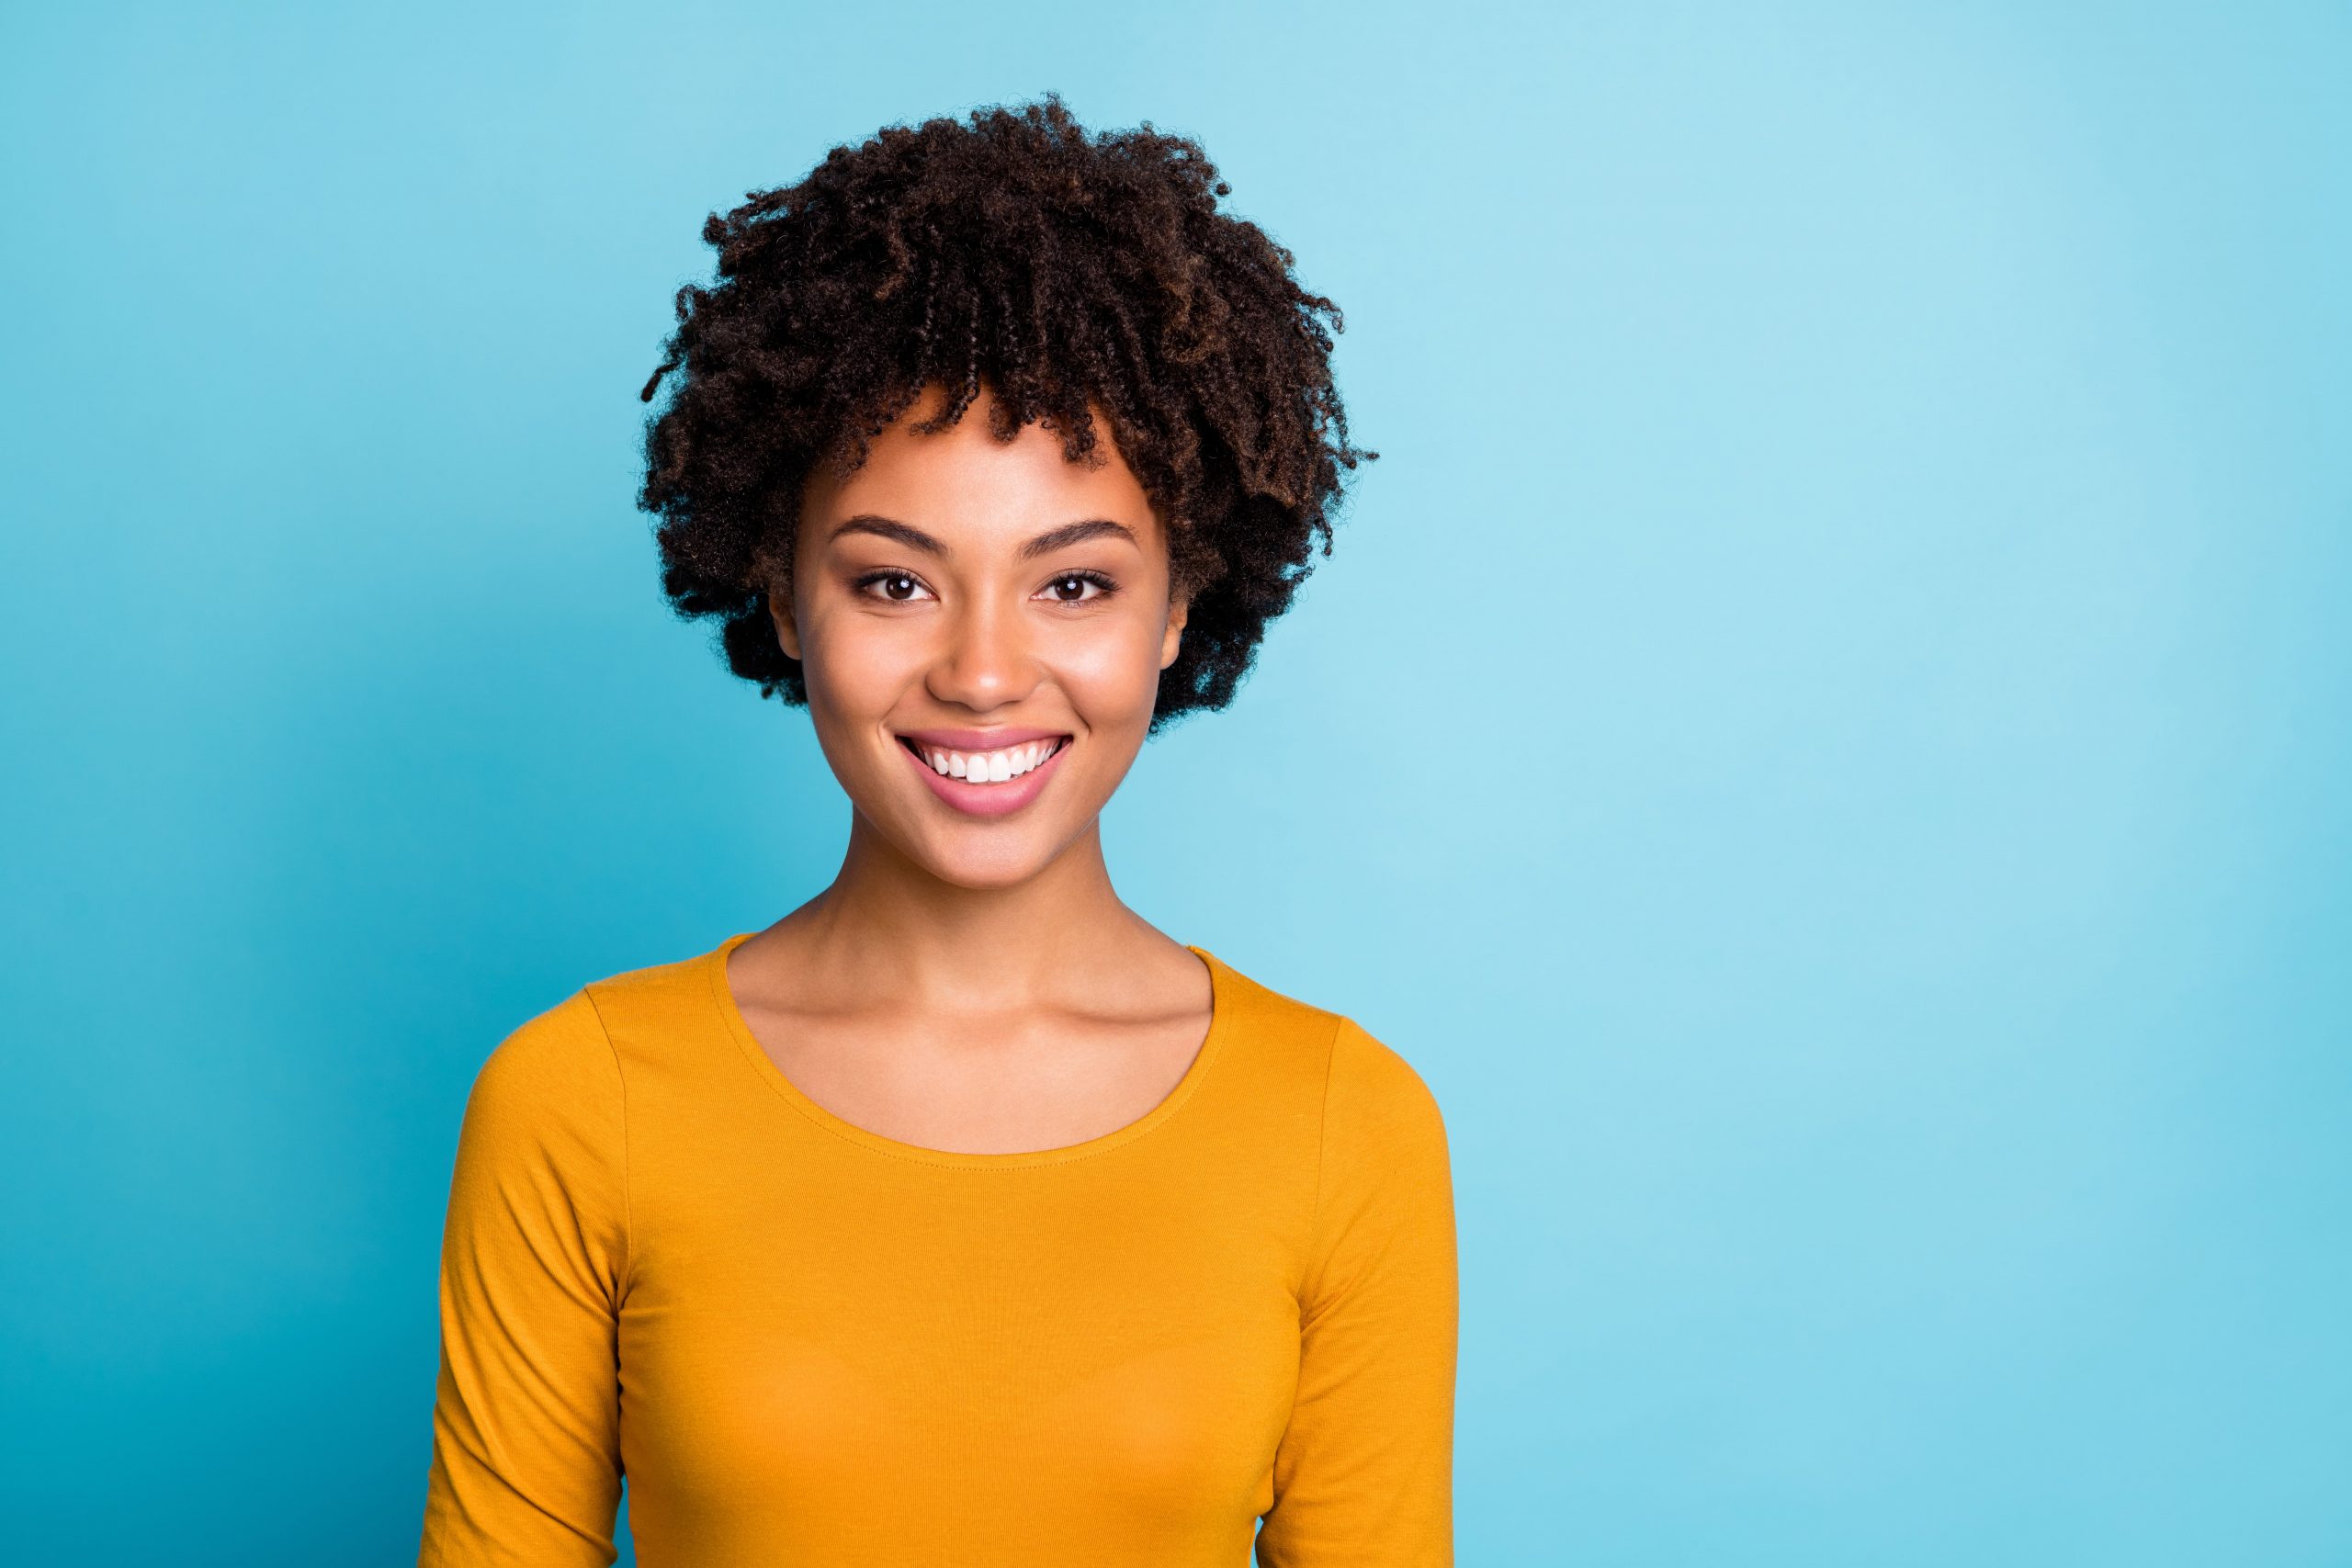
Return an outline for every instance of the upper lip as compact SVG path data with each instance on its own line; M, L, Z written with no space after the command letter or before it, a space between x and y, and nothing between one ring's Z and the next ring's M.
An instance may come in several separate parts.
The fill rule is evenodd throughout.
M938 750L969 753L992 751L1029 742L1064 739L1071 732L1050 728L1006 727L988 729L961 729L941 728L896 732L899 739L926 750Z

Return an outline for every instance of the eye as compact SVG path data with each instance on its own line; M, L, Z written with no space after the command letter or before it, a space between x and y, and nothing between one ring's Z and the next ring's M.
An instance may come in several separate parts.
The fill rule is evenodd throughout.
M1045 596L1057 603L1077 604L1105 596L1116 592L1116 585L1106 574L1090 570L1076 570L1057 575L1048 581L1042 591Z
M918 577L902 570L884 570L867 574L857 581L856 587L860 592L892 602L909 603L929 595L929 591Z

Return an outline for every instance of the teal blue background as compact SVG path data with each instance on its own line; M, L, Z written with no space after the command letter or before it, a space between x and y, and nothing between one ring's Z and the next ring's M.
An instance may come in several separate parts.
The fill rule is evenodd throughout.
M1372 467L1329 560L1235 706L1155 741L1110 814L1114 872L1148 917L1283 990L1351 1012L1421 1069L1450 1120L1464 1251L1457 1532L1464 1563L1955 1568L2352 1563L2352 14L2340 5L1274 6L10 6L0 30L5 908L0 1277L6 1556L46 1564L411 1562L429 1451L437 1228L465 1089L503 1033L590 977L700 952L815 891L842 843L846 815L799 715L757 700L659 600L646 520L631 509L645 379L680 283L708 276L700 220L883 123L1057 87L1086 121L1192 131L1349 320L1340 369Z

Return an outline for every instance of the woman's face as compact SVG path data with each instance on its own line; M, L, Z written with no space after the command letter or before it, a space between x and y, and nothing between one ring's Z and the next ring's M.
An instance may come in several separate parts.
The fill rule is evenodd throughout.
M1159 673L1177 654L1185 607L1171 603L1167 538L1142 487L1113 445L1098 411L1097 466L1065 461L1060 437L1032 423L1008 444L991 434L985 394L947 431L922 435L908 428L940 406L935 388L873 441L866 461L844 480L820 463L804 493L789 604L770 595L781 647L802 664L815 731L830 764L862 818L901 852L944 881L969 887L1010 887L1034 875L1087 833L1139 750L1152 717Z

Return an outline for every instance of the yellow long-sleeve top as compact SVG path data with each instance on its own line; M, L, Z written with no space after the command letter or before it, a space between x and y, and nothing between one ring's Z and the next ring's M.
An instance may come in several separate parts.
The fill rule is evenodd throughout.
M662 1568L1245 1568L1254 1549L1263 1568L1433 1568L1452 1562L1451 1457L1456 1336L1455 1239L1446 1136L1434 1100L1408 1064L1350 1021L1262 987L1196 947L1213 975L1213 1023L1178 1087L1141 1120L1082 1144L1035 1153L959 1154L911 1146L848 1123L796 1089L752 1038L726 983L725 957L748 931L699 956L593 982L506 1037L477 1077L461 1132L441 1260L442 1353L421 1562L424 1567L608 1565L623 1474L639 1563Z

